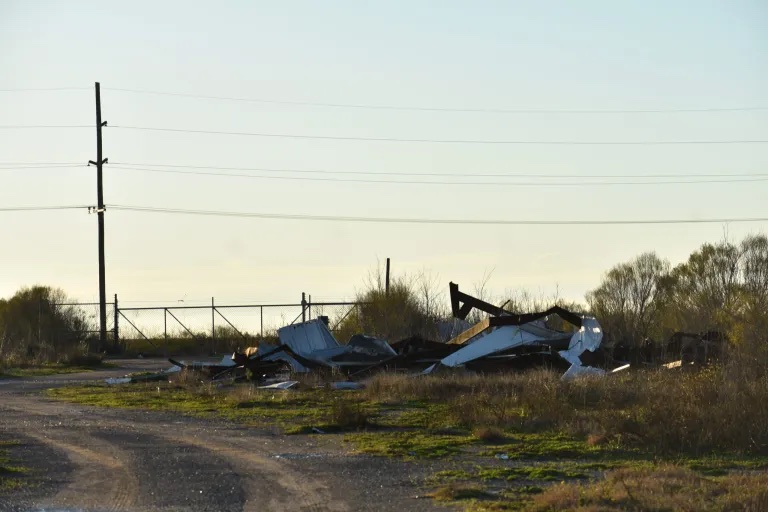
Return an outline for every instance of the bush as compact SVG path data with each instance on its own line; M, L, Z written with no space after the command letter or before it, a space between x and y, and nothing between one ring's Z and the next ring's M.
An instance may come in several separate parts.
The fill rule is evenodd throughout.
M369 425L369 415L366 409L358 402L350 402L343 399L337 399L334 403L329 416L329 421L330 425L344 429L362 429Z
M87 352L90 332L95 330L84 311L76 306L63 305L72 301L60 290L45 286L35 286L30 288L23 288L8 300L0 300L0 358L6 365L39 364L59 361L64 354L74 351Z

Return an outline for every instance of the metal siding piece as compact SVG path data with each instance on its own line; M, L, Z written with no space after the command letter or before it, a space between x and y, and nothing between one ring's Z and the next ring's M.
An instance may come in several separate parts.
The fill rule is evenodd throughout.
M348 347L350 352L370 355L374 356L389 357L396 356L397 352L384 340L372 336L360 335L353 335L350 339L346 346Z
M295 352L302 355L309 355L315 352L339 347L339 344L322 320L317 319L298 324L286 326L278 330L278 334L281 344L287 345Z
M299 384L299 381L285 381L263 386L259 386L258 389L268 389L287 390Z
M604 375L606 372L603 370L595 367L589 366L585 366L573 364L566 372L562 375L561 380L566 380L581 376L590 375Z
M482 336L472 343L443 359L440 363L445 366L454 367L459 366L473 360L490 355L494 353L541 340L542 338L533 334L529 333L517 326L507 326L501 327Z

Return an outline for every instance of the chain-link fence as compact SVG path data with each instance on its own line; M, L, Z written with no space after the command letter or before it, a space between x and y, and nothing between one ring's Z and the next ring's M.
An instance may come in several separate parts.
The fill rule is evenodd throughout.
M213 299L211 305L201 306L186 306L182 305L147 307L121 307L118 302L107 303L107 335L106 346L101 346L99 332L99 303L74 303L45 305L58 309L68 318L77 319L49 333L55 338L74 338L87 343L91 351L101 351L117 347L128 354L147 354L170 355L177 354L226 353L252 345L258 340L269 340L276 341L278 329L284 326L327 316L330 329L336 333L347 319L353 317L358 305L352 302L330 302L314 303L307 301L295 304L231 304L217 305Z
M100 351L108 348L100 346L100 303L58 303L42 301L39 308L41 319L38 323L42 331L48 331L49 340L43 340L56 345L59 340L76 341L80 343L86 343L90 351ZM107 343L114 342L116 333L115 326L116 310L113 302L106 303L107 311ZM47 329L43 318L48 318L51 325ZM61 319L63 321L50 321L51 320Z
M252 345L257 340L276 340L278 329L287 325L326 316L332 330L336 329L356 308L358 304L349 302L313 303L306 301L296 304L230 304L218 305L213 300L210 306L118 307L118 337L127 353L187 354L203 352L212 354L229 352Z

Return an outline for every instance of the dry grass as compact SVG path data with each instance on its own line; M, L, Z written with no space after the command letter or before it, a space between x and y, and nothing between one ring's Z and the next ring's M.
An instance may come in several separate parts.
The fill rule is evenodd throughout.
M335 400L330 412L329 419L330 424L341 429L363 429L369 424L370 414L361 403L342 400Z
M47 345L38 347L34 352L26 352L18 350L9 352L5 352L0 355L0 368L20 368L37 367L54 364L65 366L96 367L102 364L104 358L104 354L88 352L86 349L79 347L73 347L58 350L53 347Z
M477 375L455 374L417 378L389 374L376 376L369 383L364 393L369 400L396 402L414 400L446 404L454 424L471 429L490 427L523 431L560 430L590 441L594 445L608 443L640 447L661 452L680 452L700 455L713 449L768 454L768 375L750 379L734 377L732 372L714 368L691 374L669 371L641 371L602 378L587 378L563 383L555 373L543 371L498 375Z
M505 442L506 438L503 431L498 428L494 427L478 427L473 430L472 435L477 439L485 443L491 444L495 444Z
M450 482L434 490L430 495L434 499L440 501L453 501L475 499L481 499L491 497L488 493L484 491L482 486L473 484Z
M530 510L539 512L568 510L585 511L648 511L678 510L689 511L733 511L737 510L760 511L768 510L768 474L735 474L723 477L712 478L704 477L688 469L674 466L665 466L658 468L627 468L608 472L604 480L583 484L571 483L552 486L533 498Z

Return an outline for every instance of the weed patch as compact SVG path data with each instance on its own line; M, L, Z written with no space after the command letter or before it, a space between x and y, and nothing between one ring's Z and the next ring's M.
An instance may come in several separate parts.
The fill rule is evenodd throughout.
M568 483L552 486L533 498L528 508L533 511L578 510L690 510L704 511L737 510L766 510L768 506L768 474L739 475L735 474L722 477L705 477L685 468L674 466L663 466L651 469L620 469L607 473L606 479L586 484Z
M449 435L415 431L406 431L392 432L383 431L348 434L344 436L344 441L352 444L357 452L393 457L418 458L432 458L443 457L460 453L462 449L473 442L473 437L466 435Z
M0 369L0 376L17 378L47 376L61 374L66 374L88 372L99 369L116 367L111 363L100 363L92 365L74 365L62 363L48 363L50 364L17 366Z
M485 491L480 486L469 484L463 484L449 483L434 490L431 495L435 500L442 501L458 501L467 500L490 499L494 496Z

